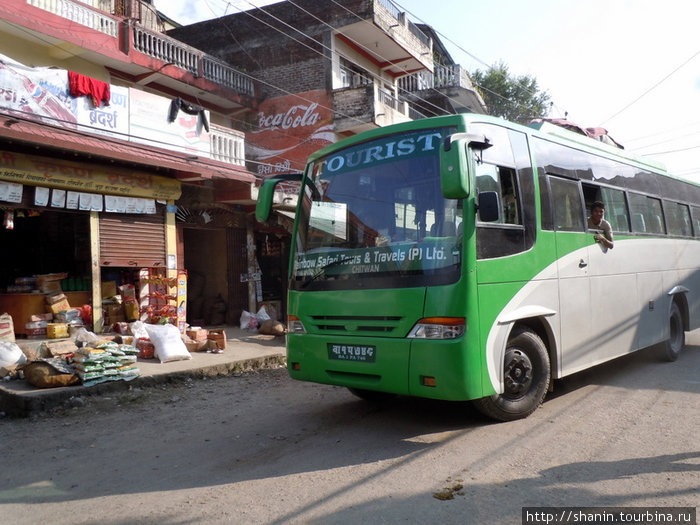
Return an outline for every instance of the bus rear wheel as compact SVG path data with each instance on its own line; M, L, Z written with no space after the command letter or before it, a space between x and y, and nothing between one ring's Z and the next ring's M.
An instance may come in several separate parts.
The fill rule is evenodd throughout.
M669 318L669 339L662 343L662 358L670 362L677 361L681 351L685 344L685 338L684 327L681 312L676 302L674 302L671 307Z
M501 421L510 421L527 417L539 407L545 396L550 382L550 364L548 352L540 337L533 331L527 328L516 328L510 338L506 348L504 360L504 392L496 395L479 399L473 401L474 406L486 416Z

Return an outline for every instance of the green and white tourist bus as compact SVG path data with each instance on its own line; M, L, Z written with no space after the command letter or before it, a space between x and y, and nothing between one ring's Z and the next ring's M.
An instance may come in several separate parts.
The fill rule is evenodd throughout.
M669 176L660 165L628 154L623 150L546 122L526 127L488 116L462 114L414 121L364 132L327 147L311 156L302 177L294 224L289 270L287 356L291 378L347 387L361 398L371 399L393 394L448 400L473 400L479 410L498 421L528 417L541 403L553 380L655 344L666 359L675 360L685 343L685 331L697 328L700 320L700 186ZM608 250L587 227L587 216L592 202L601 200L614 233L614 247ZM279 179L271 179L260 190L256 218L265 222L271 213L274 188Z

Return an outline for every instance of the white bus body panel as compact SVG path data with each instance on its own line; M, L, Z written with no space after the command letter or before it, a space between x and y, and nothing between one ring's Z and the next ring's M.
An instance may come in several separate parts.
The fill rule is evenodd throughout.
M509 333L517 320L533 316L532 312L543 311L541 318L552 329L554 349L549 348L557 365L552 371L553 377L559 378L669 339L669 314L674 292L686 293L690 331L700 326L700 242L687 239L666 239L636 238L616 241L614 249L605 251L598 245L590 245L565 255L544 269L521 289L503 309L493 324L487 338L486 359L491 382L496 392L503 393L503 358Z

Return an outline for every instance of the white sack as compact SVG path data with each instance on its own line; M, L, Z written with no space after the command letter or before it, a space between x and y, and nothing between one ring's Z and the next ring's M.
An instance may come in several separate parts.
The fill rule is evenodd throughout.
M15 365L24 364L26 361L26 357L18 345L13 342L4 341L0 343L0 367L9 367Z
M153 344L155 349L155 356L163 363L171 361L190 359L192 358L183 341L180 332L178 328L171 324L160 325L144 324L144 326L149 338Z

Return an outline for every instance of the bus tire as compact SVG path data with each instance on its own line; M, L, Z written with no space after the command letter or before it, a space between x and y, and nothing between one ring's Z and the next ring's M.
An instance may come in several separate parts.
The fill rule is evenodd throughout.
M507 344L504 360L504 393L478 399L473 401L474 406L482 413L491 418L501 421L510 421L525 418L537 409L542 402L547 392L551 376L549 355L546 347L540 337L533 331L527 328L516 328L511 335Z
M352 388L348 387L348 389L352 394L361 399L368 402L373 403L381 403L389 400L397 396L391 393L370 390L364 389Z
M672 302L669 318L669 339L662 343L661 352L661 357L667 361L672 362L677 360L681 351L685 344L685 335L683 321L680 309L677 303Z

